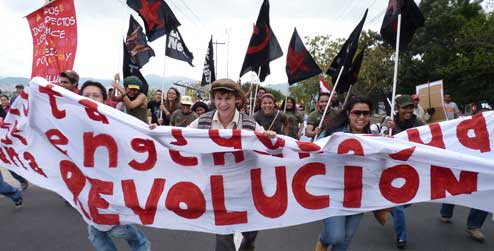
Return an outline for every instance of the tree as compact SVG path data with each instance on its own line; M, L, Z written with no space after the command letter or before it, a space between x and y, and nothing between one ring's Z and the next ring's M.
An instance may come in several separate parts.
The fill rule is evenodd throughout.
M446 92L450 93L457 102L461 103L494 97L494 90L489 87L493 78L493 63L492 42L494 38L493 17L484 12L479 1L459 0L422 0L420 6L426 20L425 26L417 31L415 39L411 42L409 51L401 54L400 77L403 81L399 88L406 93L411 93L415 91L415 86L430 81L443 79Z

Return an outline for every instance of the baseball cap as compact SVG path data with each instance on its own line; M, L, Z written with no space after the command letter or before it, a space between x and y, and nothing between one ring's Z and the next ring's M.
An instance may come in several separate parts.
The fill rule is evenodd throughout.
M420 100L419 96L417 95L419 94L415 94L411 95L412 99L415 100Z
M476 105L476 112L479 112L488 111L492 110L492 106L487 102L489 101L483 100L481 101L479 101Z
M397 105L401 108L402 108L406 107L410 105L414 105L414 103L412 97L409 95L402 95L400 96L395 98L395 101Z
M134 76L129 76L124 79L124 86L127 88L131 89L135 89L140 90L141 86L142 86L142 82L138 77Z

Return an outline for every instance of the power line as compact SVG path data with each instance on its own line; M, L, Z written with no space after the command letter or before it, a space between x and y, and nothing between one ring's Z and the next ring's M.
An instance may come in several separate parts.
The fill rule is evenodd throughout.
M200 17L188 6L188 4L182 0L179 0L186 8L201 24L202 22L202 21Z
M188 7L186 5L186 8L190 11L186 13L182 7L181 7L174 1L169 0L168 2L172 4L178 11L181 15L185 17L189 20L196 26L200 26L203 28L205 28L204 24L195 16L194 15L196 14L191 14L193 15L192 17L187 13L192 13Z

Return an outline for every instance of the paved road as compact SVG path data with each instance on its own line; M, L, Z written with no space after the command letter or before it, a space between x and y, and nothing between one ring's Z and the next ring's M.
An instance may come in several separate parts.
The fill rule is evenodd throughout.
M24 194L25 202L23 208L16 209L11 201L0 195L0 251L82 251L93 250L87 239L86 225L76 211L70 207L64 205L62 201L56 194L32 185ZM478 243L468 238L465 234L465 221L468 210L464 208L458 207L452 224L444 224L439 221L438 216L439 204L418 204L408 208L409 245L407 250L421 250L453 251L457 250L480 251L494 250L494 225L490 218L486 221L483 231L488 239L486 243ZM319 232L321 228L321 223L317 222L282 229L262 231L259 235L257 242L257 251L312 251ZM142 227L152 243L153 250L158 251L166 250L173 251L192 251L213 250L214 244L214 236L210 234L181 231L174 231ZM375 251L398 250L394 247L392 225L389 221L386 226L378 225L371 214L366 214L351 245L349 250L364 250ZM120 240L115 240L120 250L129 250L124 242Z

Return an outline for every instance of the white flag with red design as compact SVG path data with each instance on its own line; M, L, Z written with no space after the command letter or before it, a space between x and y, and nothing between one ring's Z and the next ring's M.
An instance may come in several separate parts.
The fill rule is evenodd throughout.
M330 93L331 91L331 87L323 77L322 75L319 76L320 82L319 81L320 85L320 93L325 93L323 92Z

